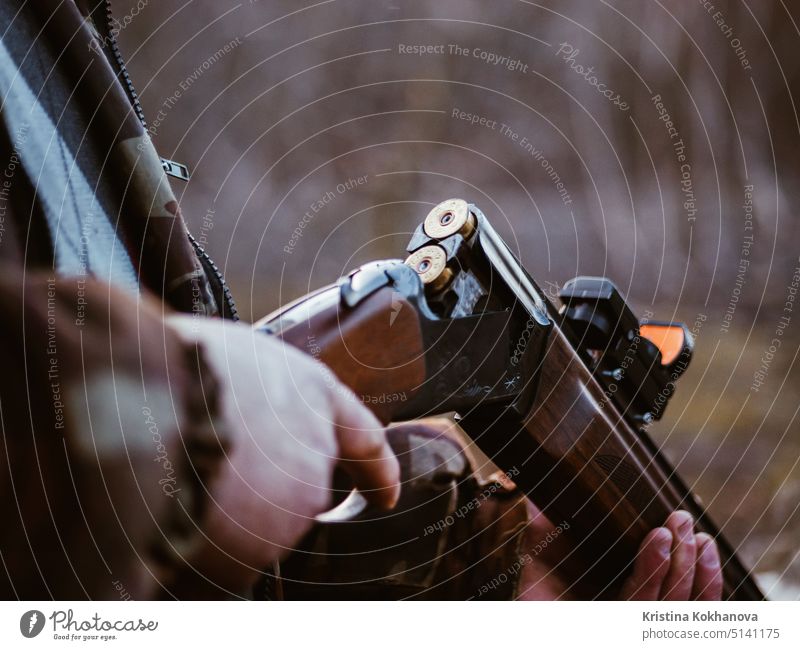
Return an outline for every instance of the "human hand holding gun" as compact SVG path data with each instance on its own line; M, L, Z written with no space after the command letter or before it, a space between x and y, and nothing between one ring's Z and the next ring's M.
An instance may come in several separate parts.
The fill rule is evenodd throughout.
M263 336L245 324L174 314L168 321L185 339L203 346L207 363L214 369L222 395L222 425L232 437L232 449L214 483L213 497L203 523L205 544L188 559L201 570L195 584L188 575L186 597L198 598L209 590L238 591L241 587L255 582L261 569L286 554L314 523L314 517L331 505L331 484L335 466L343 469L367 501L382 509L392 508L399 495L399 470L397 460L386 442L383 425L340 384L321 363L275 339Z

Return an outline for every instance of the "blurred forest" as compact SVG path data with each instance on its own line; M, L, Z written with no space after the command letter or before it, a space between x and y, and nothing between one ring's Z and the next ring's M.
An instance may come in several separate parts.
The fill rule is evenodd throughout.
M698 323L697 354L665 416L652 431L775 598L800 598L800 430L797 417L800 406L800 306L792 302L800 277L799 164L800 6L783 2L659 0L529 2L521 0L364 0L215 2L211 0L113 0L120 41L160 153L190 166L191 182L173 184L190 227L226 274L244 319L252 320L372 259L403 256L407 237L433 204L450 197L468 198L483 209L541 285L552 288L578 274L611 276L639 313L650 307L660 318Z

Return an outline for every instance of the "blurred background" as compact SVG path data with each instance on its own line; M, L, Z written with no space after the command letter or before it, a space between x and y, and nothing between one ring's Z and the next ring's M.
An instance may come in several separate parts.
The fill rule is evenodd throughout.
M800 77L800 7L784 3L665 0L548 2L455 0L357 0L220 2L209 0L113 0L119 38L160 154L190 166L191 182L173 184L190 227L226 274L244 319L253 320L369 260L402 256L409 234L432 206L449 197L463 197L479 205L548 293L576 274L611 276L639 314L650 308L662 319L685 320L697 333L696 355L665 415L652 431L774 598L800 598L800 372L797 361L800 339L800 221L797 216Z

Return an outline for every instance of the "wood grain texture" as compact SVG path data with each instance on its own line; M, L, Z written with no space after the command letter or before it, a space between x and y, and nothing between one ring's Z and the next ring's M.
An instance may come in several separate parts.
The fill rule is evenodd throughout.
M353 309L345 307L338 301L283 330L279 337L328 365L342 382L385 424L392 420L392 415L398 407L408 401L425 381L425 364L422 335L416 310L390 288L384 288L367 297Z
M691 511L697 522L697 532L704 531L717 537L723 561L726 598L758 599L762 596L726 542L718 536L718 531L645 434L633 430L623 419L558 328L554 328L543 365L536 405L520 427L499 411L481 416L482 421L464 420L465 429L503 469L517 468L515 479L552 521L569 521L578 546L575 551L586 571L581 582L615 588L629 571L639 545L650 530L663 524L671 512L680 509Z

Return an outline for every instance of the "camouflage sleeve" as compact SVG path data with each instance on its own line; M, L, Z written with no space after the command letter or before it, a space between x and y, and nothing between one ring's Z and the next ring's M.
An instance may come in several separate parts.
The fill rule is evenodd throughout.
M145 598L164 593L198 536L206 490L225 451L226 441L218 426L218 393L214 378L204 364L202 350L183 342L163 321L163 308L148 298L132 296L93 280L49 277L46 272L22 275L16 268L0 268L0 335L4 360L0 373L0 425L4 442L0 448L0 598Z

